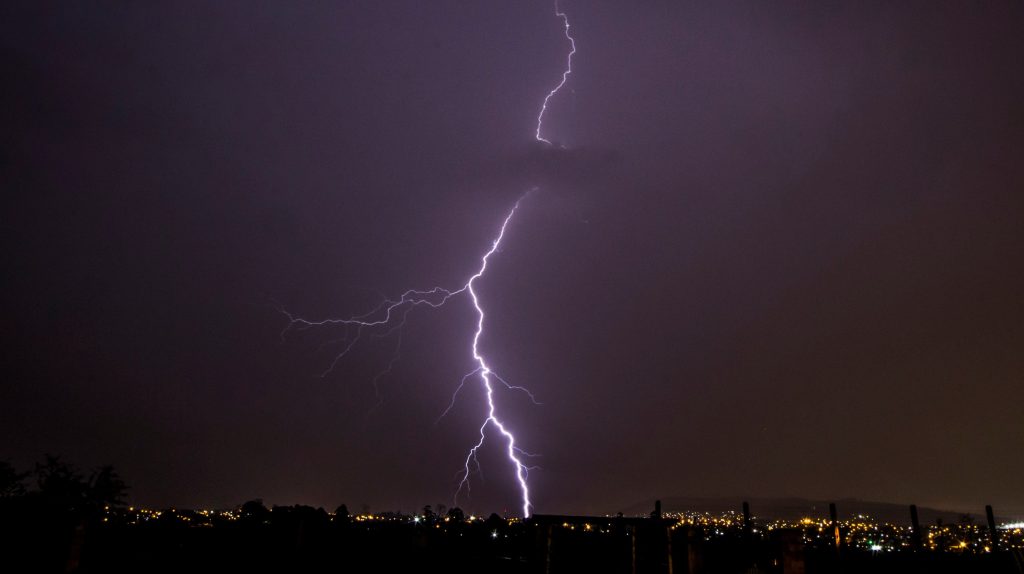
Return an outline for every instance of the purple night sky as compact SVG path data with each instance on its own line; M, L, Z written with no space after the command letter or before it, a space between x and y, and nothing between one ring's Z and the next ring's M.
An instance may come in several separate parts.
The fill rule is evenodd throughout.
M379 382L380 406L371 381L390 361L397 339L368 337L321 379L339 349L340 329L290 330L279 306L308 318L355 316L410 288L459 287L475 272L511 205L532 186L476 288L488 313L481 348L501 376L531 389L542 405L503 390L499 408L524 448L539 455L529 481L536 512L607 513L651 497L744 495L866 499L1024 515L1024 151L1024 5L1019 2L818 2L562 1L578 45L571 76L544 116L550 147L534 142L537 111L565 65L567 42L549 1L399 1L296 4L280 2L6 3L0 8L2 244L0 457L24 469L49 452L86 466L113 463L129 484L134 505L226 507L257 496L272 504L406 510L451 501L466 452L476 441L484 396L468 386L448 416L435 423L470 364L475 312L467 302L409 313L399 360ZM518 491L497 440L484 447L467 512L519 511Z

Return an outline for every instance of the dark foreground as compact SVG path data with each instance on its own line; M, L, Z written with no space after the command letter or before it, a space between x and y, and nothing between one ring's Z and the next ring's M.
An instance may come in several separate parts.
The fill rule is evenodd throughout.
M262 515L241 514L230 519L214 519L185 512L166 511L149 518L73 524L37 516L3 517L0 572L235 572L258 571L303 572L456 572L533 573L547 572L728 573L764 572L781 573L870 572L915 573L1024 573L1019 554L1007 551L960 554L926 551L871 552L806 544L797 532L782 530L757 539L742 535L709 537L700 529L652 519L604 518L569 523L558 517L542 517L524 522L499 519L454 520L441 517L414 522L407 517L339 517L309 507L277 508Z

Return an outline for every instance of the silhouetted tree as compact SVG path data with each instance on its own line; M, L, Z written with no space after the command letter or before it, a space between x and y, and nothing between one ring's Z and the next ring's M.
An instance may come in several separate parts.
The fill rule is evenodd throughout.
M491 513L487 520L486 519L485 525L490 529L497 529L506 525L507 524L505 520L495 513Z
M450 521L460 523L465 521L465 515L462 509L458 507L454 507L448 510L447 515Z
M88 483L88 493L89 503L95 507L105 509L109 507L115 508L123 506L128 487L111 465L107 465L97 468L92 474Z
M333 518L333 522L337 525L342 526L346 526L350 524L350 517L348 509L346 505L342 503L336 510Z
M240 519L247 523L254 524L262 524L270 520L271 513L263 503L262 499L257 498L243 503L239 511Z
M436 520L436 516L431 506L427 504L423 509L424 521L428 523L434 522Z
M61 510L71 513L77 513L83 511L86 504L88 485L84 478L73 466L62 461L56 456L46 455L44 463L36 463L35 472L38 489L38 496L44 506L52 510Z
M7 461L0 461L0 499L23 496L25 492L24 480L30 473L18 473L13 465Z
M47 455L44 462L36 465L35 471L38 488L36 495L45 508L73 515L81 519L98 520L107 509L122 506L128 487L112 466L108 465L97 468L87 481L74 465L63 462L59 457Z

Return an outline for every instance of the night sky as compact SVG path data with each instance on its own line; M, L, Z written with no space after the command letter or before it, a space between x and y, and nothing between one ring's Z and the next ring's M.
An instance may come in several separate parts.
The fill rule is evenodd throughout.
M127 479L134 505L225 507L260 496L268 503L406 510L450 500L481 420L482 395L468 386L449 416L434 424L467 369L474 314L465 299L409 314L398 363L378 382L383 401L377 409L372 380L389 362L396 337L367 338L322 379L340 345L338 328L289 332L281 307L310 318L357 315L408 288L463 285L520 193L534 185L478 288L489 317L482 347L501 374L535 392L541 407L519 394L500 392L502 414L540 468L530 475L536 512L606 513L652 497L717 495L851 497L977 511L988 502L1003 514L1024 514L1024 9L1020 2L815 2L564 1L579 48L567 88L552 100L545 126L552 148L532 140L540 100L559 79L568 46L548 1L465 2L408 0L380 2L61 3L7 2L0 9L0 207L0 313L0 455L24 469L50 452L85 466L113 463ZM471 513L520 508L510 471L494 438L479 458L485 475L461 505Z

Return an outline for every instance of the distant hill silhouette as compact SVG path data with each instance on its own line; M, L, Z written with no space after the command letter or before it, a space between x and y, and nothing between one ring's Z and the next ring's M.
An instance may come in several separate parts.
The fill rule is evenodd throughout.
M861 514L880 520L893 523L910 523L909 504L901 504L867 501L857 499L823 500L812 500L800 498L760 498L735 496L710 498L690 497L666 497L661 499L663 512L676 512L687 511L719 513L731 510L739 512L744 499L750 503L751 514L758 517L772 519L798 519L806 517L827 517L829 512L829 502L836 502L839 519L845 519ZM946 523L956 523L965 513L918 506L919 518L923 524L930 524L941 518ZM654 498L628 506L621 511L626 515L647 514L654 508ZM984 523L984 508L970 515L979 523ZM1003 520L997 516L997 522Z

